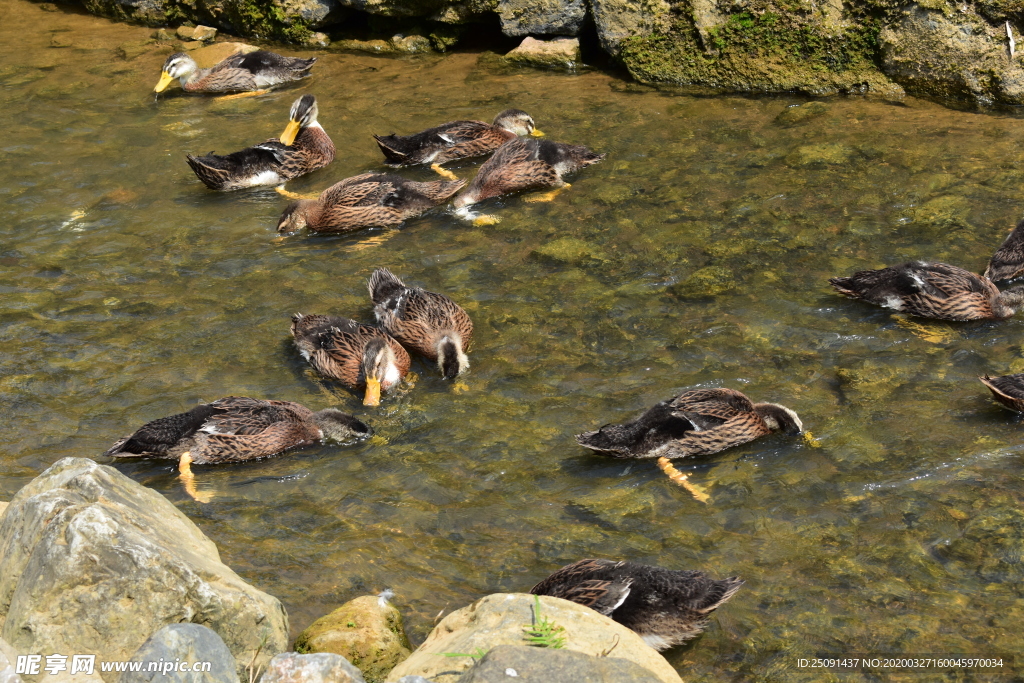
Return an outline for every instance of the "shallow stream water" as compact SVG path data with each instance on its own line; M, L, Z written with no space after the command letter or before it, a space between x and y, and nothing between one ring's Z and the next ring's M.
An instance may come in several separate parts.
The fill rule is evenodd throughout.
M494 70L474 54L393 58L322 51L311 80L257 98L223 101L173 90L157 102L151 93L167 50L122 60L116 45L147 38L151 30L5 0L0 34L0 407L0 498L5 499L62 456L92 457L163 493L216 542L227 565L286 604L294 633L354 596L393 587L413 642L423 640L437 616L496 591L525 591L552 570L585 556L618 558L745 578L746 584L695 643L666 653L687 681L829 680L797 668L797 658L823 654L1006 654L1019 651L1024 605L1024 517L1021 512L1022 424L992 401L976 376L1024 370L1023 319L962 325L907 321L832 293L826 278L912 259L941 260L979 271L1024 209L1024 128L1014 115L967 113L912 99L902 105L836 98L798 122L796 98L695 97L654 92L607 74ZM473 227L438 209L393 231L278 239L273 227L286 202L270 189L218 194L204 189L184 163L184 153L229 152L281 133L291 101L307 90L318 97L321 122L340 150L332 166L288 184L291 191L313 192L352 174L383 169L371 133L410 132L456 118L490 119L506 106L525 108L550 138L608 153L549 204L510 198L481 207L503 219L496 227ZM446 293L464 305L477 325L466 391L457 392L426 362L414 360L415 384L370 410L353 394L317 379L291 346L288 317L299 310L373 319L364 281L377 266L388 266L408 283ZM338 407L371 423L382 438L354 446L326 445L251 464L195 468L208 505L191 500L167 461L115 461L99 456L114 440L149 420L232 394ZM573 443L572 434L629 418L653 403L695 386L728 386L796 410L814 440L775 436L679 467L712 496L705 506L666 478L651 461L616 461L590 455ZM458 176L472 177L478 161L451 164ZM835 680L888 680L882 673L837 676ZM409 178L434 179L427 169L412 169Z

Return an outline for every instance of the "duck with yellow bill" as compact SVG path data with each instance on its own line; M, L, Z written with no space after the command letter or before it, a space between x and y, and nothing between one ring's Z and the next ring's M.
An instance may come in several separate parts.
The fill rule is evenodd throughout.
M160 78L154 89L154 93L162 93L176 78L185 92L248 92L264 90L273 86L306 77L316 61L315 57L307 59L283 56L269 51L258 50L253 52L232 54L209 69L200 69L193 57L181 52L170 55L164 63Z

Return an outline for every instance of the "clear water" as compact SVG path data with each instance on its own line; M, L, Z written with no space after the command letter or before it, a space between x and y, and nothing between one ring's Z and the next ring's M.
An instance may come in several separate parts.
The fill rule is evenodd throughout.
M150 30L3 0L0 30L0 288L0 406L0 494L5 498L62 456L90 456L163 493L216 541L227 564L287 605L294 634L337 605L360 594L393 587L414 643L426 636L439 612L459 608L489 592L525 590L560 565L592 555L744 577L747 583L696 643L667 653L688 681L822 680L797 670L796 658L822 653L1013 653L1024 608L1021 421L992 402L976 376L1024 370L1023 321L910 327L888 312L833 295L827 277L913 258L944 260L979 271L1022 211L1024 132L1013 115L964 113L912 99L902 107L855 98L827 101L825 114L789 127L775 121L798 99L681 96L645 91L607 74L503 73L478 65L476 54L398 58L324 53L308 83L260 97L226 102L174 92L157 102L150 93L166 51L120 60L114 47L147 37ZM509 105L526 109L551 138L608 153L550 204L511 198L482 207L503 217L496 227L470 227L439 209L392 232L278 239L273 226L286 201L268 189L216 195L197 182L184 162L184 152L232 151L282 132L290 102L307 89L319 98L322 123L340 148L334 165L290 184L292 191L315 192L346 176L383 167L370 133L411 132L452 118L489 118ZM415 361L416 386L370 410L355 395L317 380L290 345L290 313L325 312L372 320L364 279L378 265L463 303L476 322L467 392L457 393L423 360ZM141 423L232 393L338 407L369 421L383 438L352 447L323 446L248 465L196 468L200 488L215 496L209 505L190 500L168 461L109 461L98 454ZM778 436L678 467L712 495L710 505L700 504L647 461L612 461L577 448L573 433L629 418L646 406L693 386L728 386L795 409L818 443ZM452 169L469 178L478 164L466 161ZM696 272L717 293L701 297Z

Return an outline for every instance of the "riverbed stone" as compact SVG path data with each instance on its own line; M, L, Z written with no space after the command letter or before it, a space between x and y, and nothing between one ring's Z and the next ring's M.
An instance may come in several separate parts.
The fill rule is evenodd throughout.
M799 105L789 106L777 115L774 120L776 124L786 127L793 127L824 115L828 112L828 107L824 103L817 101L811 101Z
M564 628L564 649L594 656L602 656L612 647L616 657L628 660L651 672L657 680L666 683L681 683L680 677L669 663L631 630L584 606L554 597L499 593L487 596L446 616L433 630L421 646L407 659L392 670L386 681L396 682L404 676L420 675L436 683L452 683L474 664L472 657L447 657L443 653L475 653L481 650L487 652L503 644L524 645L525 627L532 623L535 606L539 600L541 616Z
M936 549L939 555L947 561L947 568L957 574L974 575L987 582L1007 582L1018 583L1024 580L1024 512L1014 507L1000 506L984 510L972 517L964 526L960 536L939 545Z
M365 683L362 673L342 656L330 653L301 654L294 652L286 652L272 657L259 683Z
M661 679L648 670L629 660L612 656L594 656L568 650L543 648L521 645L499 645L491 650L471 669L458 679L458 683L505 683L513 678L524 683L543 683L555 681L582 683L660 683Z
M577 36L586 17L587 8L584 0L499 0L497 10L501 23L502 32L509 37L518 37L534 35Z
M301 633L296 640L294 647L300 653L328 652L343 656L360 670L369 683L383 681L391 670L410 655L411 647L404 630L402 615L398 609L384 598L376 596L361 596L346 603L329 614L317 620Z
M233 654L239 676L258 648L257 664L265 663L272 653L285 650L288 640L288 617L279 600L251 586L221 562L216 546L180 511L159 494L120 474L116 469L81 458L63 458L25 486L14 497L0 521L0 633L20 654L95 653L101 661L128 660L151 634L169 623L200 622L216 631Z
M1013 58L1009 57L1005 25L992 25L966 4L957 12L945 12L912 3L897 20L887 25L879 34L881 65L886 74L912 94L949 101L958 101L981 105L997 103L1018 105L1024 103L1024 69L1020 63L1024 56L1019 51Z
M665 0L590 0L594 21L602 48L612 56L619 56L623 41L633 37L645 38L651 35L669 33L672 24L670 4Z
M152 634L134 654L129 661L142 663L142 671L121 676L121 683L236 683L238 679L236 662L230 651L216 632L200 624L188 623L177 623L165 626ZM148 671L150 663L175 662L181 661L190 665L200 662L210 662L210 672Z
M527 36L520 45L505 55L505 59L513 64L538 68L574 71L581 63L579 40L575 38L557 38L549 40L539 40Z

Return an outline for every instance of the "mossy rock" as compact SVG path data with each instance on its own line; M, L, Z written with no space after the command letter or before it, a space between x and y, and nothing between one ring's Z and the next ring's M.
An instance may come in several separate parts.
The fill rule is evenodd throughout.
M828 112L828 107L822 102L813 101L800 105L796 105L788 107L775 118L775 123L785 127L789 127L799 125L815 118L822 116Z
M733 272L728 268L720 266L707 266L692 273L684 280L670 288L671 292L677 296L685 298L690 298L708 296L714 296L734 289L736 284Z
M341 655L362 671L367 683L383 682L392 669L411 654L411 646L405 633L401 613L387 601L375 596L362 596L346 603L329 614L317 620L301 633L295 641L294 648L299 654L325 652Z
M570 237L563 237L541 246L532 251L532 255L540 259L562 264L581 265L597 262L607 261L605 254L600 250L579 239Z
M786 163L792 167L805 168L820 168L828 166L843 165L848 163L856 157L856 151L850 147L841 144L823 143L825 144L804 145L797 148L786 157Z
M937 552L951 563L951 569L977 574L983 580L993 582L1021 582L1024 578L1024 512L1012 507L996 507L985 511L973 518L965 525L961 536L937 548Z

